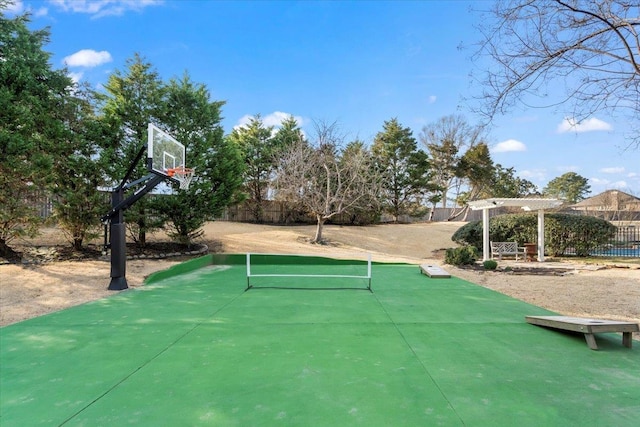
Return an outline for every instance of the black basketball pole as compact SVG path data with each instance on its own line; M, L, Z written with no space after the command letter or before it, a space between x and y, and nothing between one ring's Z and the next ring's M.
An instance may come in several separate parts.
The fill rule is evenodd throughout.
M145 147L142 147L119 185L112 190L111 195L111 211L102 217L102 222L110 224L109 231L109 246L111 249L111 281L108 288L111 291L121 291L129 287L126 276L127 270L127 242L126 225L124 221L124 211L153 189L166 178L158 174L152 173L141 178L131 183L127 183L136 166L141 159L144 153ZM141 188L137 189L133 194L125 199L124 196L125 191L140 184L144 184Z
M111 209L108 214L102 217L102 221L110 224L109 242L111 263L111 270L110 274L111 280L107 290L123 290L128 288L126 277L126 225L124 219L124 211L162 182L166 177L153 173L126 185L120 185L112 190L111 205ZM145 184L125 199L124 196L127 189L140 184Z
M111 280L107 290L123 290L128 288L126 277L126 227L124 219L124 211L130 207L138 200L154 189L160 183L166 179L175 180L161 172L152 169L152 158L147 157L147 168L153 172L132 182L128 182L142 158L148 145L141 147L120 184L111 190L111 210L101 218L106 230L107 224L109 228L109 243L107 244L105 235L105 248L110 247L111 269L110 275ZM125 198L125 194L129 189L139 186L132 194ZM184 158L184 146L180 145L183 151L182 156ZM151 132L151 123L148 130Z
M112 193L112 208L116 210L111 218L110 225L111 268L110 274L111 280L107 290L123 290L128 288L126 277L126 232L124 220L124 210L116 208L123 202L124 196L124 188L118 187Z

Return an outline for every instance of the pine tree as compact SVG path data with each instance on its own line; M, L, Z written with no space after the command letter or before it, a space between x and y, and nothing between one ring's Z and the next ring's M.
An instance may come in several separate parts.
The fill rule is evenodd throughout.
M220 113L223 102L210 100L210 94L204 85L194 83L186 73L180 80L172 78L166 89L166 98L163 104L162 126L179 141L186 146L186 166L195 169L195 176L188 190L177 190L177 184L173 183L174 195L165 195L155 198L154 205L161 216L167 219L170 235L179 242L189 244L196 238L202 235L201 228L206 221L220 215L229 204L237 200L239 189L242 183L243 161L239 148L224 138Z
M377 164L384 176L383 186L384 190L382 196L385 209L397 223L399 216L407 214L419 215L423 206L423 198L427 194L430 180L429 165L426 153L417 149L417 141L413 136L410 128L404 127L394 118L384 123L383 130L376 135L372 148Z
M264 125L260 115L253 116L247 125L234 129L228 139L240 149L245 163L244 174L244 190L248 196L247 202L256 222L263 222L265 200L268 198L268 192L274 173L276 162L277 142L273 137L273 127Z
M54 164L58 146L66 141L67 133L61 116L64 103L72 82L63 70L53 70L49 62L51 55L42 49L49 40L49 29L31 31L28 27L29 15L22 15L8 20L0 9L0 222L0 256L14 259L18 256L8 245L16 237L36 234L40 220L34 204L37 195L52 178L51 172Z
M161 123L163 88L163 82L150 63L136 53L133 58L126 60L127 69L123 72L117 70L111 75L105 87L106 95L104 95L101 121L103 134L101 140L102 150L100 159L105 168L112 187L117 186L125 176L127 171L140 151L146 148L148 123ZM149 198L142 198L126 211L125 218L132 237L141 246L146 245L146 233L163 225L156 220L157 216L149 215L150 203ZM135 166L132 177L135 180L148 174L144 156Z
M576 203L585 199L586 195L590 193L590 186L587 179L574 172L568 172L551 180L543 190L543 194L546 196L558 198L572 204Z
M98 187L103 186L104 170L96 160L99 154L99 147L96 142L98 129L95 114L95 100L91 89L78 87L63 106L65 126L69 129L67 140L59 146L54 167L52 171L54 179L48 188L54 196L54 215L58 225L68 237L74 249L81 250L85 240L96 236L100 218L108 209L108 201L104 193L98 192Z

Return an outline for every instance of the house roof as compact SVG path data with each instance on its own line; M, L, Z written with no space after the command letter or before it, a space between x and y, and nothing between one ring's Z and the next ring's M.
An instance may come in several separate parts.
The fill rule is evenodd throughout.
M595 196L586 199L571 206L572 207L609 207L613 209L619 209L629 205L640 205L640 198L634 196L619 190L607 190Z

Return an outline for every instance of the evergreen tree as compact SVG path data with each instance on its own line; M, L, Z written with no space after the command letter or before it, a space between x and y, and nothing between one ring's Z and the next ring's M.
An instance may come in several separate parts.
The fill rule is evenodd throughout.
M491 188L491 193L486 197L519 198L536 194L538 190L535 184L528 180L515 176L515 170L513 167L505 168L500 164L495 164L495 174Z
M67 236L76 250L80 250L85 240L96 236L96 229L99 224L99 219L108 209L107 197L96 189L103 184L104 170L96 159L99 153L99 146L95 143L97 127L93 94L90 89L78 87L64 105L64 122L69 131L67 140L60 144L56 159L55 166L52 171L54 179L49 188L54 196L54 212L57 223Z
M555 197L569 203L573 204L585 199L586 195L590 193L590 186L587 179L574 172L568 172L551 180L543 190L543 195L551 197Z
M383 184L382 202L385 209L397 221L399 216L404 214L419 215L423 206L423 198L427 192L430 179L428 158L425 152L417 149L417 141L413 136L410 128L401 126L395 118L384 123L383 130L376 135L372 149L377 164L384 177Z
M253 116L247 125L234 129L228 139L239 148L242 154L245 165L243 177L244 190L248 196L247 202L256 222L263 222L265 200L267 200L269 190L276 164L276 154L278 150L278 142L273 136L273 127L264 125L260 115Z
M101 161L105 167L112 186L117 186L125 176L126 172L133 163L138 153L146 148L148 123L159 124L162 112L163 84L157 72L140 55L135 54L133 58L127 60L125 72L117 70L110 76L105 88L102 122L103 129ZM132 237L141 246L146 245L146 233L162 225L161 222L156 221L157 216L149 215L150 202L149 198L142 198L125 212L125 218ZM145 156L136 163L131 179L135 180L148 174Z
M172 79L167 86L162 126L179 141L186 145L186 166L195 169L195 176L188 190L177 190L177 184L172 184L175 194L155 197L154 205L161 216L167 218L171 236L182 243L190 243L203 233L201 229L205 222L221 214L230 203L237 201L238 190L242 184L243 160L238 147L224 138L220 113L223 102L210 100L210 94L204 85L194 83L186 73L180 80Z
M61 108L73 83L63 70L53 70L49 62L51 55L42 49L49 40L49 29L32 31L28 27L29 15L22 15L8 20L0 7L0 256L13 259L18 256L8 245L16 237L36 234L40 220L34 202L39 193L53 177L51 173L58 147L67 139L68 131L64 126Z
M297 121L292 115L283 120L280 127L276 132L273 138L275 150L278 151L286 148L297 142L306 140L301 130Z
M290 147L299 143L308 144L297 120L291 115L282 121L280 126L275 133L273 138L274 150L273 156L277 165L282 154ZM299 218L304 217L305 213L299 204L289 202L285 200L281 200L283 212L284 222L294 221Z
M458 201L459 205L465 205L468 200L475 200L484 195L488 194L492 185L495 174L495 168L488 147L486 143L481 142L468 149L461 158L456 169L456 176L464 180L469 190L461 194Z

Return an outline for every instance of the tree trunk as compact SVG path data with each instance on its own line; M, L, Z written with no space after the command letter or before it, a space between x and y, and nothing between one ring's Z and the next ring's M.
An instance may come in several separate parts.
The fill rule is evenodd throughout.
M143 216L138 222L138 243L137 241L138 246L142 248L146 247L146 222ZM144 210L142 213L144 216L146 213Z
M12 248L7 245L5 240L4 239L0 239L0 257L4 258L9 261L12 262L16 262L21 260L21 255L13 250Z
M77 236L73 238L73 247L74 249L79 251L82 250L83 237Z
M467 205L463 207L462 207L460 211L456 213L455 208L454 208L452 212L447 219L447 221L453 221L461 215L469 210L469 206ZM466 214L465 217L466 219Z
M469 205L465 206L465 213L463 218L463 222L464 221L466 222L468 219L469 214L471 211L468 206Z
M321 243L322 241L322 237L323 225L325 221L325 220L321 215L317 215L317 224L315 237L312 243Z

